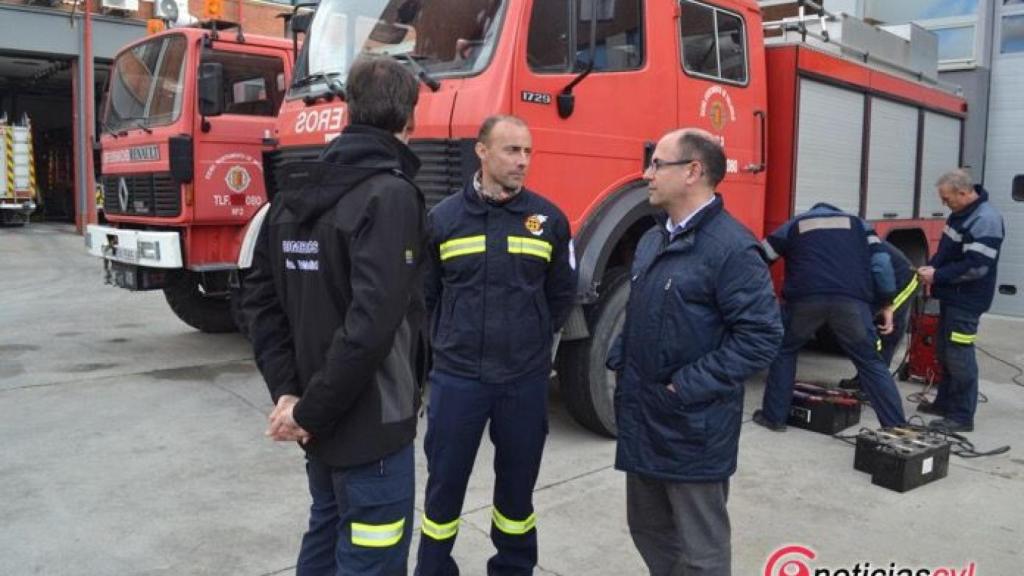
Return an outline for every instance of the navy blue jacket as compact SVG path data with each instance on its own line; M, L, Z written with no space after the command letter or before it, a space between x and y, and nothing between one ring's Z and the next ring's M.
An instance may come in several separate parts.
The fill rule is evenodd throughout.
M888 254L881 248L881 241L870 226L860 218L846 213L831 205L819 203L806 212L790 220L769 235L761 244L768 262L785 257L785 275L782 293L785 300L790 302L816 296L844 296L872 304L876 299L888 303L896 296L896 284Z
M433 368L444 373L491 383L513 382L523 378L546 377L550 373L553 336L566 320L574 301L576 280L570 245L570 227L564 214L551 202L526 189L502 205L483 201L471 183L459 194L448 197L434 208L428 216L431 235L425 304L432 315Z
M988 193L981 186L974 186L980 198L964 209L949 216L937 252L929 262L935 269L932 295L948 305L981 314L990 308L994 295L999 254L1005 231L1003 220L1000 214L988 201Z
M720 196L699 214L671 240L663 225L649 230L639 242L632 269L631 288L623 331L610 352L607 366L618 373L615 400L618 435L616 468L667 481L704 482L726 480L736 469L745 380L769 365L781 344L783 329L767 266L751 233L724 210ZM674 395L665 385L674 384Z

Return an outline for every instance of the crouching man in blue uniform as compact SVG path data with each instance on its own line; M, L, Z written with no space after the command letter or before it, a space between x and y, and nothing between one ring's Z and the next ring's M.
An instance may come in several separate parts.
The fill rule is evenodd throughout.
M917 406L918 411L944 416L928 425L950 432L968 432L973 430L978 393L978 371L974 346L980 315L987 311L991 305L994 295L999 254L1005 231L1001 215L988 201L988 193L979 186L974 186L969 174L961 169L944 174L937 183L938 193L943 203L951 209L938 249L928 265L919 269L920 278L931 287L932 296L940 300L940 331L936 347L944 372L934 402L923 401Z
M906 424L899 392L881 355L881 342L876 333L872 304L877 298L886 304L882 310L883 322L879 332L891 334L896 281L889 256L872 228L863 220L824 203L819 203L774 231L761 243L769 262L784 256L786 267L783 287L785 338L778 356L771 365L763 398L762 409L754 412L753 422L775 431L783 431L790 410L799 350L823 326L828 326L834 333L841 348L856 366L861 387L868 396L883 428Z
M892 370L892 361L908 329L915 298L920 291L921 284L918 278L917 269L903 252L888 241L883 241L880 246L888 254L894 273L896 294L891 303L884 301L884 295L893 291L888 288L882 291L876 290L876 300L874 306L875 314L883 312L887 306L891 306L893 313L893 329L889 333L881 335L881 355L886 368ZM855 390L861 389L859 377L842 380L839 384L840 388Z
M691 129L669 133L659 141L645 175L650 191L650 203L668 214L639 241L632 267L631 288L623 331L611 349L607 366L618 373L615 400L618 433L616 468L627 472L627 516L631 535L652 576L728 576L731 572L731 530L726 506L730 477L736 469L745 380L769 364L783 338L780 315L767 268L760 255L756 238L727 212L715 188L726 174L725 152L710 133Z
M532 498L547 432L547 398L554 336L569 315L576 289L568 220L554 204L523 187L532 152L531 134L524 121L510 115L488 118L481 127L476 148L482 168L463 192L443 200L429 215L431 239L426 296L432 319L433 364L425 446L429 473L416 574L420 576L458 576L459 569L451 554L458 531L464 496L485 425L495 448L495 476L491 536L498 553L488 561L487 575L531 575L537 562L537 530Z

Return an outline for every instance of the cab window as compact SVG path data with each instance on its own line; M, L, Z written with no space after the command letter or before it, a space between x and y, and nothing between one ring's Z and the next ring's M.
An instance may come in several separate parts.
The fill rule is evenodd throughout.
M690 0L681 0L680 28L683 69L691 75L708 77L727 82L742 84L747 83L747 56L745 26L741 17L735 14L707 4Z
M643 0L538 0L533 3L527 46L527 61L532 71L540 73L566 73L583 71L589 65L592 23L596 11L597 24L594 36L594 72L607 72L639 69L644 63L643 42Z
M225 81L225 114L261 116L275 116L282 100L285 86L283 81L284 63L280 58L216 50L204 51L202 58L204 62L219 62L223 66Z

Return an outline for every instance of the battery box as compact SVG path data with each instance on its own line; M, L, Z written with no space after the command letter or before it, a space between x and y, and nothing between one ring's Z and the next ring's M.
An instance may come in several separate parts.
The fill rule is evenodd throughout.
M857 436L854 464L854 469L871 474L873 484L899 492L905 492L944 477L948 474L950 443L940 436L931 433L902 429L890 430L864 430Z
M788 425L830 435L860 423L861 404L853 394L844 390L832 389L813 384L797 382L794 386L793 396L787 423Z

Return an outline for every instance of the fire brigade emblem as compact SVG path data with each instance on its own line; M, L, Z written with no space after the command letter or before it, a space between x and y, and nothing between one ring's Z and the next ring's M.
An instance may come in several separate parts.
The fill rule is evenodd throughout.
M731 122L736 122L736 111L730 95L726 89L717 85L713 85L704 94L700 104L699 117L707 120L713 131L720 132Z
M226 172L225 181L229 189L236 193L242 193L248 188L251 182L251 177L247 170L240 166L234 166Z
M524 223L527 230L534 236L540 236L543 232L543 224L548 220L547 216L540 214L533 214L526 218Z
M725 121L722 104L719 100L710 105L708 115L712 126L716 131L720 131L723 128Z

